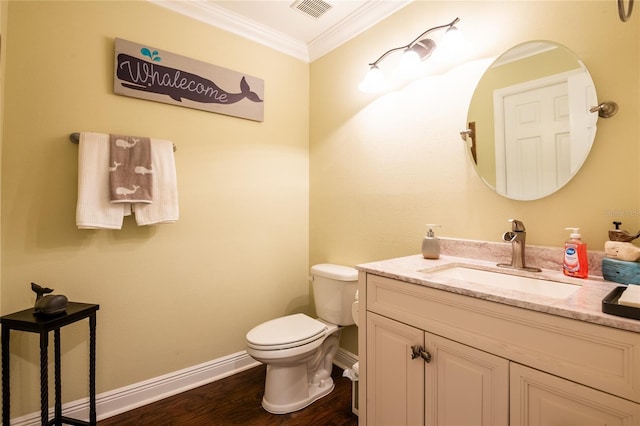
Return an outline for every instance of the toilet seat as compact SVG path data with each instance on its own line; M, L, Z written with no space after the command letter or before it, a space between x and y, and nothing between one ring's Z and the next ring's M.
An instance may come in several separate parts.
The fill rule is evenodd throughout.
M246 339L249 347L263 351L274 350L279 350L302 346L322 338L326 335L328 328L326 324L310 317L304 314L296 314L274 319L261 324L255 327L247 333Z

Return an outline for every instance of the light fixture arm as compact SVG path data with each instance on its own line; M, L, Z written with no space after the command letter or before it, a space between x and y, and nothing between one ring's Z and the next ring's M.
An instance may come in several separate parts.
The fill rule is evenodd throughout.
M368 64L372 67L374 67L387 56L391 53L400 50L405 50L412 47L426 35L431 32L441 29L449 27L453 27L456 23L460 21L460 17L456 17L453 21L447 24L434 27L429 29L422 33L408 44L406 45L390 49L381 55L378 59L373 62Z

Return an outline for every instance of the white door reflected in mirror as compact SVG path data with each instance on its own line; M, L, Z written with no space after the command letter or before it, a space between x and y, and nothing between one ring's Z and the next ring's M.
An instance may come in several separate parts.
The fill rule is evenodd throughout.
M468 122L475 122L476 152L475 161L470 152L469 157L483 181L500 195L517 200L534 200L550 195L565 185L578 171L587 157L595 136L597 115L588 110L597 103L595 87L586 68L573 52L555 42L527 42L508 50L489 67L476 87L469 109Z

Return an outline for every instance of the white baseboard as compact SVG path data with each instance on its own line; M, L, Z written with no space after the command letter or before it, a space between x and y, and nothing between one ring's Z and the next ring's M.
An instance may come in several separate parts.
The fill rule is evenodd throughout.
M221 379L254 367L261 364L248 355L245 350L227 356L151 379L97 395L96 399L97 417L101 420L160 400ZM68 403L63 404L63 415L85 421L89 419L88 397ZM350 368L357 360L357 356L340 348L335 356L334 364L343 369ZM40 426L40 411L10 420L12 426ZM53 407L49 413L49 418L53 417Z
M341 348L339 348L334 358L333 364L343 369L343 370L350 369L354 363L358 362L358 356L352 353Z
M98 421L148 404L165 398L221 379L259 365L260 363L251 358L244 350L227 356L151 379L97 395L96 400L96 406ZM86 421L89 419L88 397L62 405L64 416ZM11 420L11 426L40 426L40 411ZM50 409L49 417L53 418L53 409Z

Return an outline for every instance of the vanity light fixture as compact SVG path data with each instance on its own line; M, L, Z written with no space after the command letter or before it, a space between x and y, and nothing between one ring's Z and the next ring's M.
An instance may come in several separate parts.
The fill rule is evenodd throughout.
M406 78L414 76L419 69L421 62L429 58L436 48L436 44L434 40L424 37L430 33L442 29L447 29L441 43L441 47L447 48L459 43L460 38L462 38L461 33L454 25L461 20L457 16L453 21L447 24L434 27L427 30L406 45L390 49L373 62L369 63L370 69L360 84L359 89L364 92L373 93L381 90L384 83L385 78L382 71L377 65L392 53L398 51L404 51L396 70L395 74L401 78Z

